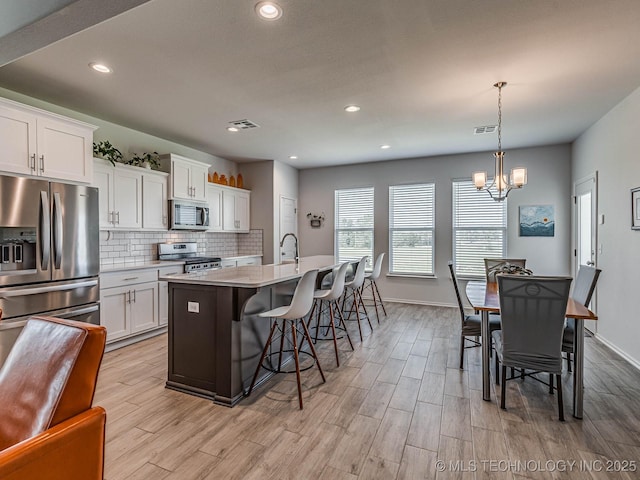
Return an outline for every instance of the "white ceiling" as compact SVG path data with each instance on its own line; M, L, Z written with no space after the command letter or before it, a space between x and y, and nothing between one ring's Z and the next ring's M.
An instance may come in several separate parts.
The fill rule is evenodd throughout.
M509 82L503 93L503 149L570 142L640 85L640 0L278 0L285 13L278 22L261 21L253 12L257 0L153 0L0 67L0 86L238 162L272 158L300 168L496 149L496 134L473 136L473 127L497 123L497 81ZM225 131L228 122L247 118L261 127L232 134ZM93 61L107 62L115 72L103 77L86 67ZM342 107L353 102L363 107L359 113L347 114ZM392 147L381 151L382 143Z

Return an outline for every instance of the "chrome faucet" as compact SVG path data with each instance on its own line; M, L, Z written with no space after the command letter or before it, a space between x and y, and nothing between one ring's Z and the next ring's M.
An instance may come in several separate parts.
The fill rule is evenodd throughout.
M298 241L297 237L294 233L290 232L284 235L280 243L280 245L281 249L284 245L284 241L288 236L292 236L294 238L295 242L295 263L298 264L299 262L299 258Z

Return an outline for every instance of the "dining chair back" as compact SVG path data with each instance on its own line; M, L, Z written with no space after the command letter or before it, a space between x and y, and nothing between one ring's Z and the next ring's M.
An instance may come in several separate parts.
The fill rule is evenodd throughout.
M463 369L464 361L464 352L465 348L470 348L480 346L480 343L476 340L471 339L466 337L479 337L481 334L481 316L476 314L468 315L465 312L463 303L458 284L453 261L449 261L448 264L451 278L454 288L460 314L461 329L460 344L460 369ZM489 321L489 329L492 331L500 328L500 320L498 316L494 316ZM465 346L466 339L473 344L469 347Z
M562 370L562 337L566 310L572 277L555 277L504 275L497 275L500 302L501 330L493 332L497 355L502 367L502 390L501 407L505 408L505 399L506 367L512 367L522 371L547 372L556 376L557 381L559 418L563 420L561 376Z
M601 270L591 266L581 265L579 267L572 294L572 299L588 308L595 289ZM571 359L570 355L574 352L575 319L567 317L563 335L562 351L567 353L568 370L571 371Z
M526 264L526 259L518 259L496 258L484 258L485 267L485 271L486 277L487 282L496 282L496 274L501 273L501 271L504 267L513 266L525 268Z

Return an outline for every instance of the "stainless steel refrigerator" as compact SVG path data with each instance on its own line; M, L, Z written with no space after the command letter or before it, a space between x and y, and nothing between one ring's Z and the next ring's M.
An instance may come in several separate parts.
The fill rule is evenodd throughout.
M92 187L51 182L37 179L5 176L0 176L0 307L3 312L0 324L0 365L2 364L26 320L33 314L43 314L99 324L99 253L98 190Z

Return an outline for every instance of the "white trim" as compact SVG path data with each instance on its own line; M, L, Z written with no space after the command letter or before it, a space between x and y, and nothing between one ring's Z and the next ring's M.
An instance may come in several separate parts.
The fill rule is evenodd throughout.
M439 307L448 307L458 309L458 306L451 304L438 302L426 301L403 299L388 298L384 298L383 301L385 302L398 303L402 303L414 305L419 305Z
M601 335L597 333L592 337L603 344L622 357L626 361L631 365L640 371L640 362L630 356L625 352L615 345L601 336Z
M117 340L107 344L105 347L105 353L127 346L134 344L139 342L168 332L168 325L166 325L149 331L130 337L125 338L121 340Z

